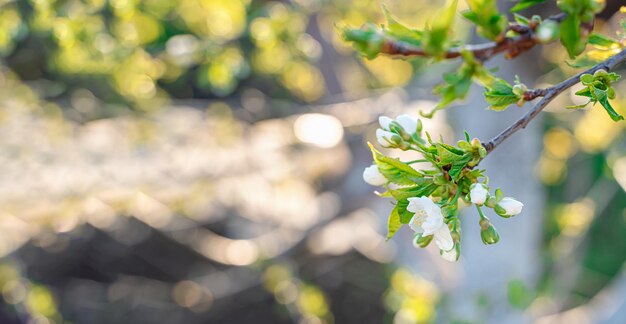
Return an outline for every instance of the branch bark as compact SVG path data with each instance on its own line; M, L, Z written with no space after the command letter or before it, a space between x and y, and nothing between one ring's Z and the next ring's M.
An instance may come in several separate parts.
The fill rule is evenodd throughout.
M596 70L604 69L608 71L612 69L620 63L626 61L626 49L625 49L601 63L585 71L579 73L554 86L544 89L531 90L536 97L542 96L543 98L529 111L514 123L507 128L487 143L482 144L489 154L492 151L505 140L518 130L525 128L528 123L533 119L555 98L561 93L580 82L580 76L584 74L593 74Z
M517 24L512 24L507 28L520 34L519 36L511 37L507 37L498 42L492 42L481 44L471 44L459 47L451 48L443 55L443 58L450 59L460 57L463 51L467 51L472 52L475 58L481 61L485 61L498 54L504 52L507 59L515 58L522 53L529 50L539 43L534 36L534 29L538 26L531 23L530 27ZM429 57L431 55L421 48L402 42L388 39L383 42L380 53L395 56L404 56L409 57L416 56ZM567 16L563 13L547 18L547 20L552 20L558 22L562 21Z

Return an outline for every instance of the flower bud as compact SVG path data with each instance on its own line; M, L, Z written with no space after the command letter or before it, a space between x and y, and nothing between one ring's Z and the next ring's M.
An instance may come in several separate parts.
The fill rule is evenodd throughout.
M509 217L517 215L521 212L524 205L520 202L510 197L504 197L496 206L494 209L497 214L503 217Z
M481 183L474 183L470 188L470 201L474 204L479 205L483 205L488 197L489 193L485 186Z
M536 38L540 43L544 44L549 43L558 39L559 35L559 24L552 20L546 20L538 26L535 34Z
M479 223L481 228L481 239L484 244L494 244L498 242L500 237L496 229L487 218L482 218Z
M416 133L418 127L418 123L416 119L409 116L409 115L404 114L397 117L396 118L396 122L401 126L403 130L411 136Z
M400 142L401 144L402 140L399 135L397 135L386 130L382 129L377 129L376 134L377 140L380 145L387 148L392 147L397 147Z
M424 248L428 246L433 239L435 235L430 235L424 236L421 234L415 234L413 237L413 246L416 248Z
M390 118L386 116L380 116L379 119L379 124L382 129L385 130L389 131L390 129L390 125L393 120Z
M473 138L475 139L472 139L471 144L473 147L477 148L482 146L482 145L481 141L477 138Z
M377 165L372 165L364 169L363 176L364 181L369 184L375 186L381 186L387 183L388 181L383 175L380 171Z
M513 86L512 91L516 96L521 97L524 95L524 94L528 89L526 85L524 84L517 84Z
M479 154L479 155L481 158L485 158L487 154L487 151L485 147L481 145L478 150Z

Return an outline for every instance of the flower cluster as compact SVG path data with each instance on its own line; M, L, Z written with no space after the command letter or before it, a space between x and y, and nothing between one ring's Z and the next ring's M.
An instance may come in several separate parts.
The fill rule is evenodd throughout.
M470 139L466 132L466 139L458 142L456 146L438 142L433 142L429 134L425 132L426 138L422 137L422 125L420 121L403 114L394 119L384 116L379 118L380 127L376 132L377 141L382 147L416 151L422 155L423 159L407 162L386 156L370 145L375 163L364 170L363 177L367 183L376 186L384 186L387 191L379 195L395 199L395 206L389 217L387 239L391 238L406 223L414 231L413 242L415 247L424 248L434 241L443 258L449 261L455 261L459 259L461 235L458 209L459 205L474 204L478 210L482 241L486 244L493 244L499 242L499 235L493 225L482 211L483 207L492 208L497 215L507 218L519 214L523 207L522 203L510 197L504 197L500 189L496 189L492 196L487 186L484 171L475 168L486 155L486 150L478 139ZM431 164L432 168L418 169L411 167L414 162L426 162Z

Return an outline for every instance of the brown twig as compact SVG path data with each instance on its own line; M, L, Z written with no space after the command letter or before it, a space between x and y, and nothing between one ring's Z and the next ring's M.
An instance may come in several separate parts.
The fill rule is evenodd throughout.
M451 48L443 54L443 58L450 59L460 57L462 52L467 51L472 52L475 58L481 61L485 61L498 54L504 52L507 59L513 58L535 46L538 42L534 37L534 30L538 25L533 22L528 26L512 23L508 26L507 30L513 31L519 34L518 36L504 38L500 41L481 44L472 44ZM403 42L401 42L391 39L385 39L381 47L380 53L395 56L420 56L427 57L431 55L422 48ZM559 14L546 19L558 22L562 21L567 16L564 14Z
M525 128L530 121L535 117L555 98L561 93L580 82L580 76L584 74L592 74L596 71L601 69L610 70L620 63L626 61L626 49L622 51L603 62L585 71L579 73L554 86L544 89L539 89L527 91L533 93L528 97L532 99L541 96L543 97L535 106L518 120L503 131L487 143L482 144L489 154L493 150L500 144L518 130ZM525 98L526 101L526 93Z

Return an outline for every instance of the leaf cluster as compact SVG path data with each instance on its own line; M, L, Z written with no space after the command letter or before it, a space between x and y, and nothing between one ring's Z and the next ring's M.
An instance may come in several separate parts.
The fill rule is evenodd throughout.
M395 207L389 216L388 231L388 239L392 237L398 229L411 220L413 213L407 211L408 199L414 197L430 196L437 200L441 206L445 216L449 220L457 217L457 206L459 198L466 199L470 186L484 177L484 170L474 169L480 160L488 154L478 139L470 140L466 133L466 140L460 141L454 146L441 142L434 142L427 133L427 139L419 141L410 139L410 149L421 153L424 159L418 161L430 164L429 168L417 170L411 166L412 162L405 162L386 156L369 144L376 165L381 173L391 184L386 186L387 191L380 196L395 199Z
M589 98L588 102L582 105L567 107L573 109L586 107L590 103L594 104L599 102L609 115L614 121L624 120L623 116L616 112L609 102L609 99L614 99L616 94L615 90L611 85L612 82L616 81L621 77L616 73L609 73L606 71L601 69L592 74L584 74L580 77L581 83L586 87L575 94L577 95Z

